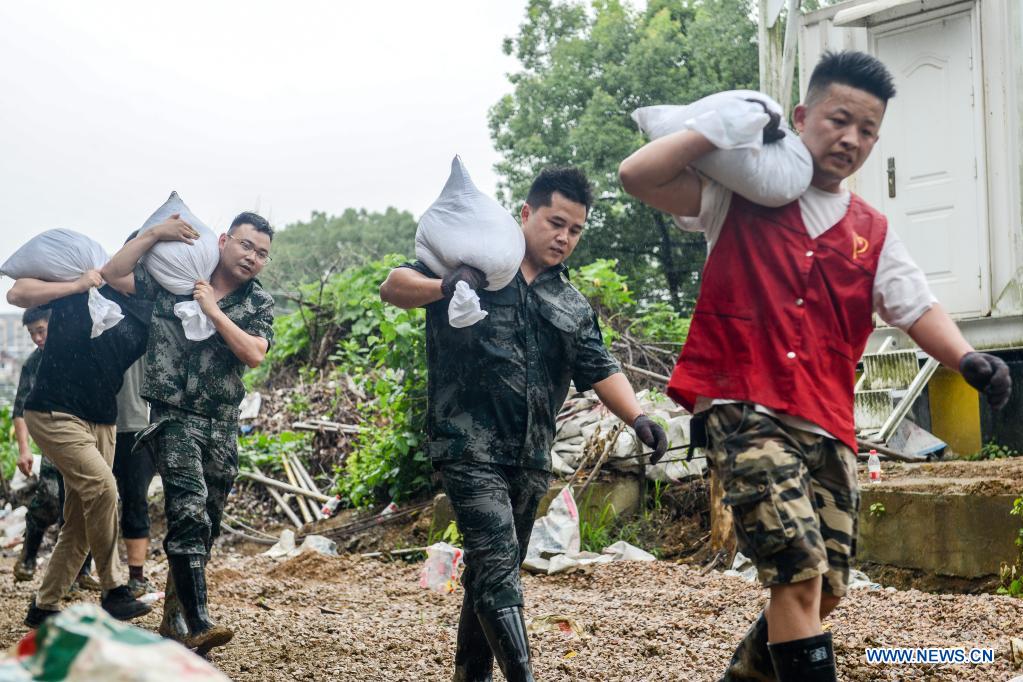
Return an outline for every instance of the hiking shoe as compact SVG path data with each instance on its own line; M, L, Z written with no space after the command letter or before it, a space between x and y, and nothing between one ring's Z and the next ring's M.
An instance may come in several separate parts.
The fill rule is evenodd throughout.
M35 598L33 597L27 614L23 622L25 626L31 629L36 629L42 625L44 621L61 612L58 610L44 609L37 607Z
M192 649L200 656L205 657L208 652L215 647L222 646L230 642L233 637L233 630L225 626L219 625L212 625L212 626L200 632L190 635L178 641L187 648Z
M115 618L123 621L130 620L145 615L151 611L151 606L135 599L126 585L121 585L103 594L101 602L102 608Z
M100 592L103 590L100 582L90 574L86 573L80 573L75 580L75 584L80 588L87 591Z
M33 579L36 568L36 562L35 558L21 557L15 564L13 570L13 574L15 582L25 582Z
M155 592L157 591L156 586L154 585L146 578L139 579L132 578L128 581L127 586L133 597L138 598L145 594Z

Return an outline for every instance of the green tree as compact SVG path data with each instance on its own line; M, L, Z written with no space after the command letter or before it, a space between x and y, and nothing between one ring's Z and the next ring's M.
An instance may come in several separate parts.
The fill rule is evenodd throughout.
M574 0L531 0L517 36L505 40L504 51L518 60L522 68L508 77L514 89L492 107L489 120L493 142L503 158L497 165L500 199L510 207L524 196L533 177L543 166L555 164L579 165L590 176L598 197L582 240L569 264L575 268L601 257L615 257L623 274L634 284L639 299L646 301L670 301L676 309L688 313L695 300L706 250L702 236L680 232L669 217L647 207L625 194L617 180L618 163L645 142L629 115L635 108L654 104L685 103L722 89L755 87L757 83L756 29L749 0L651 0L642 12L618 0L596 0L590 7Z
M404 248L403 256L412 257L416 222L410 212L389 208L383 213L348 208L340 216L331 216L321 212L313 212L308 221L293 223L280 230L274 240L272 261L262 277L277 291L296 292L300 285L324 280L331 273L379 259Z

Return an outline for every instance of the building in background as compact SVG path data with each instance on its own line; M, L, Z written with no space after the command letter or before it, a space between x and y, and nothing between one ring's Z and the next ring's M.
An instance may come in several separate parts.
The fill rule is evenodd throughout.
M9 405L13 398L23 362L35 347L21 320L22 312L11 312L9 313L0 313L0 404Z

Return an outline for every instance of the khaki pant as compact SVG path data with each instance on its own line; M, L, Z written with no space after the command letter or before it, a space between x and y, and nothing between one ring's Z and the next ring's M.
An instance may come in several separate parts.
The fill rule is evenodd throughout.
M118 528L117 489L112 467L115 449L116 430L114 425L98 425L66 413L25 411L24 416L32 438L61 473L65 484L64 522L37 596L37 607L57 610L61 599L76 577L88 552L92 550L98 577L105 591L123 584L117 548Z

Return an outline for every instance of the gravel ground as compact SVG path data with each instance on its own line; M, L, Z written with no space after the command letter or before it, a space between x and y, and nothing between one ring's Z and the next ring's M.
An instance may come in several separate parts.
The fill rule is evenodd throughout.
M211 660L234 680L449 680L460 595L437 595L417 587L418 565L346 557L330 558L308 553L285 561L220 554L211 566L211 586L214 617L236 629L233 644L212 654ZM714 573L704 576L691 566L658 562L608 564L587 575L524 577L530 617L566 615L583 627L583 636L552 630L531 635L538 680L716 680L735 644L762 605L765 593L741 580ZM935 595L918 592L858 592L843 603L829 621L836 638L840 675L843 680L1009 680L1015 673L1009 659L1009 637L1023 637L1023 601L1005 597ZM865 646L922 646L994 647L996 662L978 666L869 667L864 661ZM35 583L13 584L7 559L0 575L0 646L9 647L24 633L20 622ZM153 630L159 624L156 611L137 623Z

